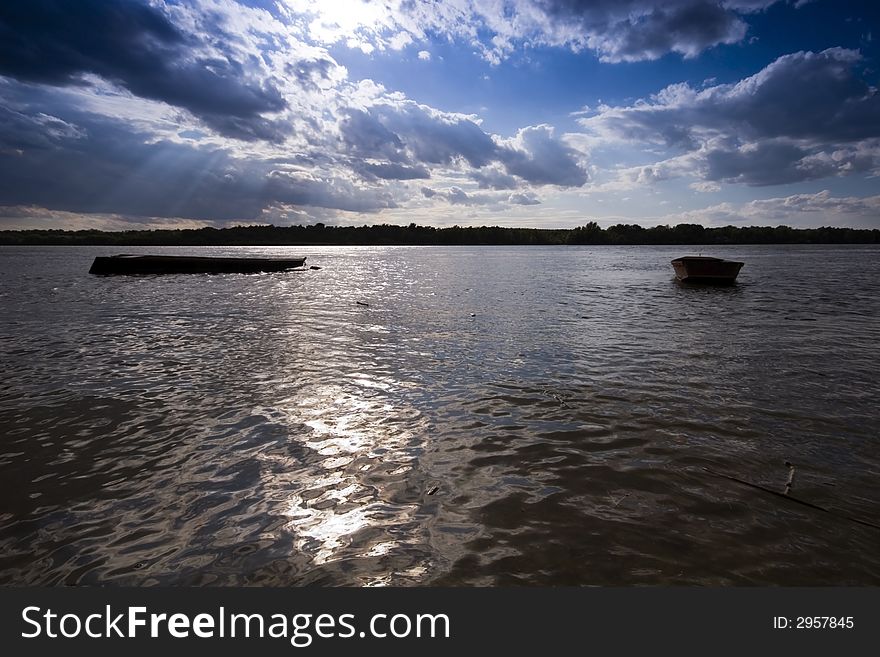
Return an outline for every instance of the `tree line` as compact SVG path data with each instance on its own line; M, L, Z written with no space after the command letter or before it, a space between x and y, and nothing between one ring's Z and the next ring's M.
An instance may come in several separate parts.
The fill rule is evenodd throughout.
M784 226L770 227L745 227L729 226L709 228L694 223L645 228L636 224L618 224L603 229L595 221L572 229L540 229L493 226L468 227L456 226L442 228L412 224L405 226L389 224L354 226L311 225L281 226L265 225L218 228L115 231L83 230L74 231L42 230L0 231L0 245L214 246L317 245L712 245L739 244L880 244L880 230L828 227L801 229Z

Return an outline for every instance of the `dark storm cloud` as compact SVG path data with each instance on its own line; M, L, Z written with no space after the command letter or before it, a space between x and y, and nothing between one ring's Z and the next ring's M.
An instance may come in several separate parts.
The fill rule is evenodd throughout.
M441 111L381 90L359 96L327 53L317 48L292 48L287 65L279 64L278 49L289 46L281 32L250 17L239 21L241 7L139 0L37 0L0 4L0 201L5 206L31 206L73 212L225 221L259 219L268 208L302 206L368 213L397 206L393 193L404 194L408 184L386 182L430 179L433 170L457 170L486 188L509 191L503 194L444 193L447 202L459 204L537 203L525 185L581 186L588 179L576 152L544 126L523 129L510 139L487 133L473 117ZM244 140L284 141L291 129L270 115L289 107L266 70L274 67L303 94L287 96L299 110L287 120L297 126L299 141L283 151L262 144L246 155L241 144L218 147L211 132ZM194 114L206 128L197 131L190 116L145 104L140 99L158 100ZM97 83L96 77L107 81L137 97Z
M88 138L75 139L62 137L40 147L20 150L0 149L0 197L6 205L38 205L45 208L87 213L118 213L144 216L206 218L222 220L252 218L261 210L260 180L221 150L204 150L165 141L146 143L145 136L130 131L126 126L110 120L88 122ZM1 134L0 143L8 143L9 135Z
M751 12L757 12L766 9L771 5L775 4L776 0L723 0L720 4L726 8L746 13ZM795 6L799 6L812 0L794 0Z
M767 7L777 0L757 0L745 3L721 3L711 0L537 0L533 7L545 16L546 22L541 38L552 43L563 41L595 50L604 61L612 62L653 60L672 51L691 57L712 46L740 42L747 32L747 26L737 13Z
M309 205L326 208L370 212L395 205L382 188L365 189L330 174L323 177L303 176L284 169L286 162L234 157L227 150L156 139L153 135L140 132L125 122L61 106L54 92L7 88L4 95L17 101L28 93L28 106L24 109L0 109L0 198L6 206L31 206L82 213L102 213L154 217L175 217L221 221L258 219L266 208L278 203Z
M694 56L707 48L718 44L739 42L745 35L747 27L736 15L713 2L689 2L677 6L673 3L655 3L649 12L637 18L627 18L610 22L601 38L600 52L606 61L635 61L656 59L669 52L676 52L689 56Z
M409 166L396 163L379 163L361 162L354 167L368 176L389 180L401 180L424 179L430 178L430 171L425 167L421 165Z
M340 122L340 131L346 150L355 156L367 158L386 159L393 162L403 162L407 160L404 143L397 134L385 126L378 118L363 110L357 109L349 109L344 117Z
M220 133L242 139L280 139L282 130L260 114L284 110L285 102L278 90L269 82L257 80L249 74L245 64L226 51L219 56L199 56L202 37L185 33L156 8L137 0L28 0L28 2L0 2L0 74L23 81L59 86L82 83L82 74L94 74L123 87L140 97L162 101L188 110Z
M656 9L635 29L625 29L620 36L612 55L623 60L654 58L660 57L667 52L677 51L692 56L713 45L738 42L745 35L746 25L714 3L704 2L669 10Z
M401 104L375 106L371 111L375 119L397 138L395 144L405 144L413 160L426 164L437 165L447 165L460 158L474 167L482 167L496 157L496 145L492 138L470 119L443 115L413 102L406 102Z
M713 148L705 152L706 180L747 184L754 186L762 186L784 184L824 178L829 176L870 171L878 161L877 152L861 152L850 150L838 150L829 154L807 150L785 140L768 140L743 147Z
M497 169L491 168L487 168L475 171L471 174L471 178L476 181L481 189L509 190L516 189L518 185L516 178Z
M349 110L346 119L341 122L340 130L345 147L352 156L386 160L390 163L377 168L366 165L360 168L380 177L402 179L419 177L432 166L451 166L460 161L476 169L470 174L483 188L514 189L517 185L516 177L529 183L538 185L581 186L589 179L578 162L576 151L554 137L549 126L539 126L522 129L513 140L496 140L470 119L455 115L444 115L412 102L379 105L366 110ZM485 166L499 164L505 168L507 172Z
M516 139L518 147L501 149L499 159L505 166L508 172L534 184L542 185L549 184L567 187L578 187L586 183L588 179L586 171L578 164L576 151L553 137L552 130L547 126L535 126L521 130Z
M821 142L847 142L880 136L880 94L857 75L855 66L861 59L856 51L834 48L819 53L803 52L782 56L756 74L734 85L721 85L697 92L684 85L674 85L658 95L656 103L647 103L627 108L614 108L598 118L619 135L643 138L660 135L670 145L696 144L693 131L716 130L745 139L759 139L783 137Z
M79 107L68 92L49 87L35 87L6 80L0 86L7 105L0 110L0 201L7 206L33 206L73 212L231 221L258 219L265 210L277 205L306 206L357 212L373 212L398 205L382 181L428 179L435 165L491 164L481 172L498 183L522 180L536 184L577 185L585 180L570 148L554 138L550 129L544 126L522 130L514 139L497 141L468 119L412 106L399 113L391 106L380 108L381 121L367 111L352 111L339 127L346 148L341 152L329 148L286 158L236 157L227 149L160 137L125 121L91 113ZM505 203L509 195L474 195L463 192L444 196L449 203L472 205ZM523 194L510 202L530 204L532 197Z
M859 75L860 54L856 51L833 48L818 53L800 52L780 57L758 73L735 84L721 85L698 91L684 85L673 85L656 96L652 102L624 108L606 108L597 116L583 122L587 127L636 141L662 142L673 148L697 153L697 159L703 161L707 179L759 185L781 184L869 170L880 161L877 142L880 137L880 94Z
M715 181L736 182L759 186L783 184L818 176L810 175L810 171L800 169L797 165L809 154L802 149L788 142L764 142L747 149L712 149L706 155L707 170L706 179Z
M461 0L440 3L435 0L390 0L387 5L395 8L404 18L386 30L389 40L402 29L416 39L424 39L426 33L443 35L450 39L463 38L479 48L487 60L497 64L520 47L551 46L593 51L602 61L613 62L655 60L673 51L690 58L715 45L739 43L747 36L748 26L744 17L775 4L781 0L508 0L502 2L476 2ZM436 11L435 6L448 5L448 11Z
M30 148L46 148L51 146L54 141L63 138L75 139L82 136L82 132L72 125L56 117L42 113L31 115L8 107L0 106L0 144L11 150L18 150Z
M299 206L310 206L356 212L374 212L379 210L397 207L393 197L382 188L359 188L347 180L324 178L304 178L293 172L274 170L269 173L266 197L275 202Z
M697 104L695 117L700 124L709 125L714 121L737 126L748 138L785 137L829 142L834 141L846 142L880 136L880 95L856 74L855 66L861 58L856 51L834 48L819 53L801 52L781 57L758 74L723 93L711 94L703 101Z

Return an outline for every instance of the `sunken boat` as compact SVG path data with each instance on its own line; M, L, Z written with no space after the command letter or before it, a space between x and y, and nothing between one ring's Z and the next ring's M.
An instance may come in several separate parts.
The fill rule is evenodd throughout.
M671 261L677 278L682 282L711 284L722 285L734 283L744 263L714 257L698 256L685 256Z
M120 254L112 256L97 256L88 272L92 274L105 275L185 274L202 273L245 273L278 272L303 267L306 258L206 257L192 256L143 255Z

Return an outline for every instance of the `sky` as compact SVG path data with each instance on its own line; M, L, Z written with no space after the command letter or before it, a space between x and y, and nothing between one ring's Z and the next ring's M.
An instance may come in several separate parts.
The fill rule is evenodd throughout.
M569 228L595 221L604 226L622 223L880 228L880 2L837 0L25 0L0 3L0 229L116 230L266 224L401 224Z

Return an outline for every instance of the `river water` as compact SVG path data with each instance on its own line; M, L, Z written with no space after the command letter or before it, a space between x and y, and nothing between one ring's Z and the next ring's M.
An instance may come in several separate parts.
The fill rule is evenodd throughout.
M0 257L0 585L706 585L880 585L880 529L856 521L880 524L880 285L880 248L868 246L740 246L736 247L490 247L126 248L126 252L199 253L203 255L305 255L318 269L277 274L99 277L86 274L93 257L121 250L98 247L3 247ZM746 261L737 284L730 288L690 287L674 281L670 259L698 251ZM795 467L789 498L780 495L791 471Z

